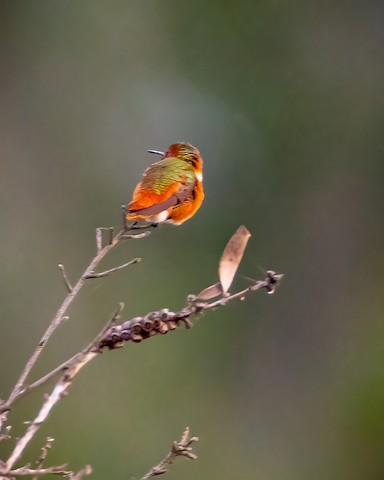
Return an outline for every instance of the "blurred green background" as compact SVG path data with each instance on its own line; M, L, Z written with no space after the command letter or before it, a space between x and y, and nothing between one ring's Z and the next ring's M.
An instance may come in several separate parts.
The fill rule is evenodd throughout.
M384 3L378 2L191 1L37 1L3 0L0 4L0 270L0 396L5 398L65 294L57 263L64 263L71 279L76 279L94 254L94 228L120 224L120 205L128 201L141 173L155 158L145 153L147 148L163 149L175 141L189 141L201 149L205 162L206 202L194 218L181 227L163 226L147 239L122 245L99 268L108 268L140 255L143 263L102 280L89 282L48 346L32 376L36 378L83 347L101 327L120 300L126 303L124 319L164 307L175 309L184 305L185 297L216 281L218 261L227 239L242 222L253 234L240 273L255 278L263 277L258 265L287 274L276 296L259 293L245 301L205 315L190 332L183 330L101 356L82 372L22 460L35 460L47 434L57 439L47 464L68 462L73 469L92 463L95 479L138 478L162 457L187 424L202 439L195 448L199 461L179 460L168 475L169 479L223 478L288 479L384 479L384 302L382 277L384 236L383 83ZM24 431L23 421L32 419L49 385L20 402L10 417L15 437ZM4 455L11 450L13 440L1 444Z

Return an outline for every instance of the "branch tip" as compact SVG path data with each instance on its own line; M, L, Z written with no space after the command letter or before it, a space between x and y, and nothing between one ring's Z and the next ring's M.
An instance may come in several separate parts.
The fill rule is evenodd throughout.
M153 477L163 474L167 473L168 469L173 463L177 456L182 456L194 460L198 458L196 454L192 450L191 444L198 441L198 437L190 437L190 432L189 427L186 427L181 437L180 441L174 441L171 448L170 452L166 455L164 459L155 466L150 469L140 480L147 480Z
M94 272L93 270L88 273L86 277L88 279L100 278L105 277L117 271L138 263L142 260L140 257L137 257L123 264L105 271L98 273Z
M66 273L66 272L65 268L63 264L58 264L58 266L61 271L65 285L68 291L68 293L72 293L73 288Z

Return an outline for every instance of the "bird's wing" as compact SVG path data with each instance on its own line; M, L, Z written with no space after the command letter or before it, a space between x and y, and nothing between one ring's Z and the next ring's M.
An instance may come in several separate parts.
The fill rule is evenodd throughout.
M152 165L144 172L142 180L136 187L133 196L133 200L129 203L128 212L136 213L147 216L154 215L163 211L182 202L190 196L195 186L195 177L191 166L184 161L171 157L162 160Z

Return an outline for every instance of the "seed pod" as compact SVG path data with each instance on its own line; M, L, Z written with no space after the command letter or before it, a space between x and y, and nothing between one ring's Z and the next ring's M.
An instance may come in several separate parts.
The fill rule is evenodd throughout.
M161 334L165 334L167 333L169 329L167 323L163 322L160 322L159 333Z
M140 322L140 324L143 330L147 332L151 331L153 328L153 320L149 319L148 316L145 316Z
M131 322L132 321L128 320L123 323L121 325L122 330L126 330L130 328L131 324Z
M126 341L128 341L130 338L130 330L128 327L127 329L123 329L121 333L121 340Z
M121 333L121 327L119 326L113 326L110 331L109 335L108 336L108 340L112 342L113 343L120 341Z
M177 327L177 325L175 321L171 320L167 322L167 327L168 325L169 330L175 330Z
M134 333L132 333L131 336L131 340L136 343L138 343L142 341L143 339L142 335Z
M153 322L153 329L155 330L159 330L161 323L160 319L155 319Z
M139 322L135 323L132 322L131 325L131 331L136 334L140 334L140 333L142 329L142 327L140 323Z
M166 308L159 310L159 312L160 320L162 321L167 320L169 314L169 310Z

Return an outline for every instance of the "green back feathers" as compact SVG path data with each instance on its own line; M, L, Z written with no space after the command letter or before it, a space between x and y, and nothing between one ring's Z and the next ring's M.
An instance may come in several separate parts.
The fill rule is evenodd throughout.
M195 177L192 166L190 163L175 157L167 157L151 165L144 173L141 185L141 189L150 189L159 194L163 192L172 184L176 182L181 182L185 181L186 185L195 183Z

